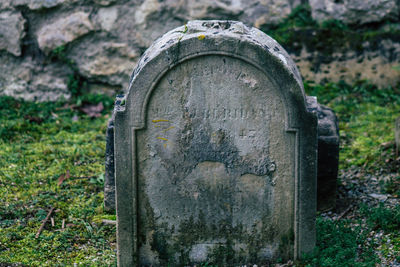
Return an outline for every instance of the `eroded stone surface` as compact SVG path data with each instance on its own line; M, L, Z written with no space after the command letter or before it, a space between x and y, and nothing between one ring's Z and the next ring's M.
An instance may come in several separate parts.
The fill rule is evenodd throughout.
M338 120L333 110L325 106L318 104L315 97L307 97L307 105L308 109L313 110L317 113L318 121L318 164L317 187L317 207L319 211L325 211L336 208L336 194L339 159L339 129Z
M287 184L290 189L294 187L292 178L294 166L284 161L283 155L291 152L285 145L280 152L276 151L276 143L293 143L292 136L284 137L279 129L284 129L284 110L282 100L270 82L264 78L264 74L246 63L223 56L207 56L182 63L165 76L155 90L148 107L146 130L138 132L139 194L143 194L143 199L150 199L140 207L143 213L141 223L145 225L156 217L155 225L146 231L149 237L152 231L171 232L173 227L179 229L193 217L195 224L204 213L206 217L205 227L217 226L217 231L214 236L203 233L193 238L191 246L198 246L204 243L213 243L219 238L224 243L228 237L219 227L225 224L233 229L237 227L241 228L242 233L232 240L236 244L244 244L246 251L253 249L259 254L264 250L270 255L277 255L280 244L278 232L293 231L293 227L289 222L293 220L294 193L290 192L282 203L272 195L279 194L273 186ZM145 242L139 253L144 264L162 265L164 259L155 259L146 252L151 249L151 243ZM260 246L248 247L251 234L261 239L263 227L267 227L271 233ZM171 247L178 245L182 234L175 233L170 237ZM146 214L147 204L154 211L154 218L148 218ZM247 251L246 259L250 259Z
M344 23L355 24L363 24L382 21L386 19L398 19L399 14L398 3L394 0L346 0L342 1L328 0L308 0L312 9L312 14L313 18L320 22L332 19L343 21Z
M49 65L43 68L37 65L29 58L27 59L17 58L8 54L0 54L0 62L8 66L7 70L3 72L0 72L0 94L7 95L17 98L21 98L30 101L55 101L62 98L66 99L70 99L70 93L67 87L68 76L71 72L66 71L62 66L54 64ZM18 75L13 75L13 73L18 73Z
M94 3L104 6L108 6L118 1L116 0L93 0L94 2Z
M337 82L344 81L349 84L353 84L356 80L367 80L376 85L383 88L389 85L396 86L400 81L400 77L396 68L400 59L400 44L391 40L386 39L379 41L379 51L374 48L367 41L363 46L363 53L359 53L354 51L348 51L344 53L337 52L332 54L321 54L316 51L309 53L306 49L302 49L300 55L291 55L294 60L301 71L303 79L317 83L323 83L327 81Z
M4 12L0 12L0 50L5 50L10 53L16 56L21 56L21 43L22 39L25 35L25 20L22 16L20 12L12 11L6 11Z
M21 6L25 5L29 7L29 9L35 10L49 8L55 7L67 2L71 2L73 0L13 0L12 3L15 6Z
M318 170L317 174L318 180L317 201L318 210L325 211L335 208L336 200L336 189L339 159L339 133L338 120L333 110L317 103L316 100L310 100L311 97L307 97L307 108L316 112L318 119ZM115 211L115 192L114 169L114 163L110 164L111 160L114 156L113 138L114 130L114 122L112 118L108 124L107 133L106 164L106 173L104 191L104 206L109 211ZM398 144L400 141L400 136L399 139Z
M300 76L294 64L280 45L259 30L231 21L193 21L166 34L146 51L135 69L126 98L115 108L115 171L117 195L118 237L118 262L120 266L145 265L190 265L215 258L227 265L266 264L279 258L295 258L312 249L315 242L317 120L314 113L308 112ZM220 251L232 251L232 257L224 258L229 254Z
M104 195L104 207L106 211L111 211L115 210L115 187L114 154L114 118L111 118L107 125L106 138L106 145L105 166L105 170Z
M115 26L118 16L118 9L115 7L109 7L107 8L103 8L99 9L98 14L98 20L101 26L101 28L105 30L106 31L111 31L112 28L116 26L116 24Z
M325 211L335 208L336 200L336 189L339 159L339 133L338 120L333 110L319 104L315 101L308 102L307 107L317 113L318 121L318 171L317 175L318 179L317 201L318 210ZM115 192L114 169L114 163L110 164L114 157L113 137L114 131L114 122L113 119L109 122L107 131L106 166L106 173L104 191L104 206L109 211L115 211ZM400 118L398 121L397 140L396 138L398 146L400 147Z
M396 150L396 154L399 155L400 147L400 117L398 117L395 122L395 134Z
M257 1L253 0L245 1L227 0L229 1L219 0L213 0L199 1L193 0L177 1L171 0L165 1L149 0L145 0L131 11L120 17L121 25L123 28L127 27L131 28L134 23L136 30L134 35L137 42L146 47L147 47L157 38L167 31L184 23L189 20L200 19L240 20L249 25L253 25L257 27L267 24L275 24L288 15L302 1L296 0L267 0ZM131 20L133 12L135 20Z
M64 45L84 35L93 30L93 26L89 18L89 14L82 12L76 12L64 18L61 18L50 24L42 27L37 34L38 42L40 48L43 52L48 53L59 46Z
M80 74L87 83L101 83L105 86L92 86L92 88L127 88L126 77L130 75L127 56L102 51L104 43L113 43L124 44L139 55L155 40L164 33L193 19L220 19L229 20L233 19L243 21L246 25L267 28L285 18L300 4L311 4L314 16L321 16L318 21L334 18L357 25L365 23L383 24L386 20L399 21L399 3L394 0L367 1L355 0L338 1L268 0L257 1L217 0L196 1L192 0L177 1L173 0L156 1L152 0L95 0L89 1L67 0L0 0L0 15L2 22L0 26L0 35L8 37L0 39L0 52L21 56L21 46L24 47L23 59L34 58L34 64L44 68L49 61L57 60L60 64L64 64L65 73L60 76L65 76L71 69L70 61L57 59L49 52L61 44L65 46L63 58L88 58L89 51L97 51L100 58L95 62L91 58L85 66L80 62ZM367 79L380 87L396 86L400 79L396 67L400 59L399 45L393 36L386 39L363 44L361 48L343 51L340 47L333 49L335 53L322 53L316 51L305 43L299 44L305 49L291 53L302 72L304 79L319 82L343 80L350 84L357 80ZM2 65L0 72L7 72L8 66ZM395 30L398 25L387 25ZM18 76L19 69L11 75ZM112 71L108 72L105 68L111 67ZM27 88L20 85L14 84L18 87ZM27 90L25 94L32 94ZM136 58L130 62L135 63Z
M317 201L317 210L324 211L336 208L336 197L337 179L339 163L339 129L338 120L333 110L322 105L318 107L318 162Z
M139 54L125 43L104 42L100 42L93 44L92 40L88 40L75 48L71 53L71 57L75 62L81 74L87 77L91 77L92 80L103 82L112 85L121 85L125 88L127 87L132 68L139 57Z

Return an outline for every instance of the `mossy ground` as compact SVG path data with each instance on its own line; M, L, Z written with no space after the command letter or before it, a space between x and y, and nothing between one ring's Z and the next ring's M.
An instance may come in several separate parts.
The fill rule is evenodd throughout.
M103 212L103 183L106 119L112 101L102 98L108 109L99 119L92 119L63 103L50 103L36 104L17 101L3 96L0 100L0 178L0 226L0 263L21 263L30 266L60 266L77 264L106 266L115 264L115 227L101 224L101 219L111 217ZM54 227L49 221L39 237L35 238L36 233L51 206L56 208L52 216L54 220ZM69 171L71 177L58 186L58 179ZM62 229L62 220L65 220L65 229Z
M21 263L30 266L60 266L69 265L111 266L115 265L115 226L102 224L101 219L115 219L114 215L103 213L103 181L106 125L113 99L97 96L89 96L84 102L88 100L95 103L102 101L106 107L99 118L90 118L79 111L79 106L66 103L28 103L5 97L0 97L0 202L0 263ZM390 145L394 138L394 118L400 115L400 97L399 88L378 89L364 81L351 86L346 84L305 85L308 94L318 96L320 102L326 104L335 110L340 120L341 139L340 168L345 169L357 166L363 169L366 173L389 172L398 174L390 186L386 183L382 184L382 190L390 190L391 194L398 197L400 189L400 175L390 162L394 153L394 145ZM318 245L314 254L297 264L303 266L373 266L378 260L377 251L385 256L389 247L400 248L400 210L383 207L362 207L362 215L367 223L365 229L351 227L358 221L346 221L334 222L320 217L317 222L318 232ZM366 233L373 230L384 230L391 242L380 245L368 241ZM47 223L39 238L34 237L51 206L56 208L52 216L55 224ZM58 185L59 178L68 172L71 176ZM65 219L65 229L61 228Z
M351 179L360 179L359 185L363 183L363 177L370 175L379 180L381 185L377 194L392 194L389 196L396 199L400 198L400 162L395 153L394 135L395 119L400 116L400 87L379 89L366 81L360 81L352 85L341 83L328 83L323 85L305 84L306 94L317 96L319 102L328 106L334 110L339 119L340 137L340 161L339 169L344 172L356 168L360 175ZM400 207L381 204L376 205L372 202L368 204L350 203L355 206L352 215L352 219L336 221L327 219L320 216L317 220L317 247L314 253L303 263L309 266L374 266L383 258L400 262L400 233ZM373 235L379 231L386 236L386 240L377 241ZM389 175L394 178L385 182L382 177ZM379 259L377 255L384 255ZM337 182L341 185L341 181Z
M310 95L318 96L318 101L332 108L336 113L339 119L339 124L341 141L340 160L340 169L347 169L353 165L362 167L368 171L372 171L381 169L386 172L396 172L395 166L388 164L395 159L394 134L394 123L396 118L400 116L400 87L390 87L379 89L375 86L365 81L360 81L351 86L344 83L330 83L323 85L319 85L305 84L306 91Z

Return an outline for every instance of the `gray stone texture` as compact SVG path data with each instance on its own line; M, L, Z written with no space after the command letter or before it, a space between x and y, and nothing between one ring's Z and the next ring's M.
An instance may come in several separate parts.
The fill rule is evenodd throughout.
M398 117L395 122L395 137L396 151L396 155L399 156L400 154L399 155L400 147L400 117Z
M86 77L90 77L95 80L109 85L120 86L126 88L128 85L130 75L135 63L139 56L140 53L130 47L125 43L107 42L103 42L91 38L87 38L71 50L70 55L71 58L74 62L80 73Z
M106 141L105 164L105 171L104 194L104 207L107 212L111 212L115 211L115 180L114 149L114 117L108 121L106 136Z
M258 30L233 21L190 21L187 25L172 30L159 39L145 52L134 70L126 96L116 107L114 125L114 142L117 221L118 266L151 265L155 266L176 265L191 265L216 258L223 265L268 264L279 258L294 259L312 250L315 244L316 183L317 167L317 114L307 107L301 77L291 58L277 42Z
M297 65L301 71L303 79L317 83L322 83L328 80L333 82L344 81L351 85L358 80L367 80L380 87L395 86L400 82L400 77L396 68L400 59L400 43L396 41L387 39L379 40L379 45L367 42L362 43L362 52L349 50L342 52L337 52L330 54L326 54L322 55L316 51L307 51L304 47L300 53L291 55Z
M13 5L16 6L26 6L30 9L33 10L37 10L51 8L58 6L65 3L70 2L67 0L13 0Z
M317 113L318 123L318 160L317 183L317 207L319 211L327 211L335 208L336 204L336 198L337 178L339 162L339 129L337 117L332 109L317 103L315 98L311 97L307 97L307 108ZM106 161L104 195L104 206L107 211L111 212L115 212L115 190L114 167L113 161L114 155L114 140L113 136L114 132L114 120L113 118L108 122L107 132ZM400 117L397 121L396 139L397 144L400 144Z
M339 162L339 131L338 120L333 110L322 105L320 105L317 110L318 122L318 169L317 192L317 207L321 212L336 208L336 196L337 178Z
M340 1L334 0L309 0L312 10L312 15L314 19L320 22L333 19L341 21L347 24L363 24L380 22L386 20L398 20L399 16L399 8L397 0L344 0Z
M4 71L0 72L0 94L11 96L17 98L23 98L30 101L55 101L62 98L66 99L70 99L70 92L67 87L68 79L68 75L72 73L64 68L61 64L50 64L43 66L39 66L35 64L35 61L30 58L17 58L7 53L1 54L0 52L0 62L8 67Z
M38 45L43 52L47 54L56 48L65 45L86 34L93 30L93 26L89 18L89 14L84 12L76 12L64 18L59 19L50 24L46 25L41 28L37 34Z
M104 193L104 207L107 212L115 212L115 174L114 151L114 128L115 112L113 112L112 116L109 121L107 126L106 135L106 141L105 164L105 172ZM116 110L120 105L123 99L123 95L118 95L115 102Z
M339 161L339 129L338 120L333 110L325 106L318 104L315 97L307 97L307 105L308 109L317 113L318 121L318 164L317 187L317 209L320 211L325 211L333 209L336 207L336 196L337 180Z
M16 56L21 56L21 42L25 34L25 20L22 16L20 12L12 11L7 11L1 12L0 10L0 50L5 50L10 53Z
M150 44L164 33L193 19L232 19L239 20L250 26L261 27L276 24L286 17L300 4L308 4L309 0L265 0L261 1L215 0L198 1L192 0L168 0L164 1L150 0L95 0L89 1L67 0L1 0L0 5L0 53L2 57L9 54L18 57L22 57L22 61L10 60L7 62L16 66L0 64L0 73L10 73L9 77L2 77L2 83L7 84L10 89L0 88L0 94L12 91L18 91L18 97L32 101L34 94L38 101L61 98L66 96L60 82L48 79L50 83L45 87L50 88L57 84L56 90L44 90L42 86L32 86L34 81L27 81L31 86L26 86L15 77L26 71L18 68L20 62L31 62L35 69L47 69L57 61L55 65L63 65L62 72L57 72L57 78L62 78L77 67L79 74L87 83L86 89L92 92L101 92L106 91L111 94L126 89L130 68L135 65L143 52ZM395 85L400 81L399 72L392 68L400 61L399 44L388 39L380 41L379 45L364 43L362 51L337 51L328 56L304 49L299 53L290 54L300 69L305 80L313 80L317 82L328 80L333 81L344 80L350 83L358 79L367 79L380 86ZM394 0L380 1L342 1L342 3L334 3L327 1L310 1L314 16L319 20L330 19L337 13L343 21L351 23L381 22L387 19L399 20L395 15L399 9ZM65 47L62 57L56 59L52 52L61 45ZM41 91L34 92L35 88L42 88Z

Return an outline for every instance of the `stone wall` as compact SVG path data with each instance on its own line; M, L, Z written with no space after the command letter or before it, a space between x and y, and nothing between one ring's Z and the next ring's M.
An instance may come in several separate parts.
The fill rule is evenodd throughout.
M311 4L313 18L320 22L330 19L338 19L345 23L362 25L387 21L398 21L400 1L396 0L303 0L265 0L261 1L249 0L209 0L203 1L189 0L8 0L1 0L0 8L0 94L23 98L29 100L45 101L71 97L71 88L82 88L87 91L113 94L117 91L126 89L130 74L140 56L153 41L164 33L192 19L228 19L242 21L250 26L260 27L277 24L290 14L297 5L304 4ZM326 79L334 81L341 79L351 82L355 80L368 78L379 85L394 85L400 81L398 73L394 68L400 60L400 44L389 39L384 39L373 46L367 42L363 44L362 51L339 51L321 59L319 51L313 51L305 47L296 53L290 51L305 79L320 81Z

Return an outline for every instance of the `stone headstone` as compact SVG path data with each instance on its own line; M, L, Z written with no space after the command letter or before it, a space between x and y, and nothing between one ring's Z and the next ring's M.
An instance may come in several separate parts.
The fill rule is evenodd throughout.
M307 105L308 109L313 111L317 114L318 120L318 147L317 192L317 209L320 211L325 211L333 209L336 207L336 196L337 180L339 161L339 131L338 120L333 110L325 106L318 104L314 97L307 97Z
M280 45L261 31L233 21L192 21L165 34L145 52L133 73L127 95L115 108L114 133L118 262L119 266L185 266L205 262L226 266L250 264L267 264L279 258L294 259L307 252L311 252L315 244L316 185L317 161L317 115L308 109L300 75L292 60Z
M395 136L396 152L396 156L399 156L400 146L400 118L399 116L396 120L395 125Z

